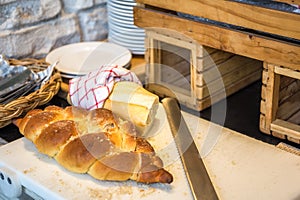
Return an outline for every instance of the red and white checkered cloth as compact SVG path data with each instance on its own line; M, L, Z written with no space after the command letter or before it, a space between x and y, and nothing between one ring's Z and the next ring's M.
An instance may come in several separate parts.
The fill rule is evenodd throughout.
M110 94L115 83L121 81L131 81L136 83L141 84L137 76L132 72L127 69L121 67L115 66L101 66L98 71L91 72L84 76L72 79L69 82L69 92L71 101L74 106L84 108L88 110L96 109L97 108L101 108L106 100Z

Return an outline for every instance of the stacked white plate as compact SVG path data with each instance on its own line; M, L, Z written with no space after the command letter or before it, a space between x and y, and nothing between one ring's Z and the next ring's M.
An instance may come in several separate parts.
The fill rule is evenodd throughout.
M101 66L106 65L117 65L120 67L128 68L131 63L132 56L131 52L127 48L120 45L108 42L82 42L78 43L75 43L63 46L53 50L46 57L46 62L52 64L58 61L56 68L60 73L62 77L70 79L85 75L90 72L97 71Z
M145 33L144 29L142 29L134 25L133 12L133 8L136 4L134 0L107 0L108 23L108 41L117 44L121 45L129 49L133 54L140 55L144 54L145 50L144 42L145 38Z

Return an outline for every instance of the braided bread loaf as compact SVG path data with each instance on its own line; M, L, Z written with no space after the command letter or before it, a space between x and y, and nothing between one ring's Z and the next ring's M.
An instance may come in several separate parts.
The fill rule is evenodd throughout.
M15 123L18 127L20 132L28 139L32 141L40 152L54 158L61 165L72 172L81 173L88 173L93 177L100 180L113 180L117 181L134 180L138 182L149 183L171 183L173 179L172 175L163 168L162 160L156 155L151 145L144 139L138 136L138 133L132 123L122 119L111 111L104 108L87 111L82 109L69 106L64 109L56 106L47 106L44 110L36 109L28 112L24 118L16 120Z

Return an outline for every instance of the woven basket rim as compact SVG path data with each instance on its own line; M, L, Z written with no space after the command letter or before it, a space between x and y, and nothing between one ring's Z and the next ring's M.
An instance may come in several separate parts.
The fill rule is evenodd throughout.
M45 104L49 102L58 92L60 88L60 84L62 80L60 75L58 72L54 71L51 76L50 80L45 83L41 88L25 96L20 97L12 101L7 104L0 104L0 128L4 127L12 123L14 119L19 117L31 110L37 107ZM36 72L47 68L50 64L43 59L25 58L20 60L16 59L8 59L8 62L12 65L20 65L25 66L31 69Z

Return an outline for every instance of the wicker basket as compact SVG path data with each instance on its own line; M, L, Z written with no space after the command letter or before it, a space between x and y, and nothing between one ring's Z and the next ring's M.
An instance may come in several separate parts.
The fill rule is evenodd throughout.
M38 90L26 96L21 97L4 105L0 105L0 128L10 124L13 119L21 116L30 110L47 103L57 94L60 88L61 81L61 77L59 73L55 72L54 71L49 81L45 84ZM20 60L12 59L8 60L11 65L20 65L25 66L31 69L36 72L41 71L45 69L50 65L43 60L40 60L28 58Z

